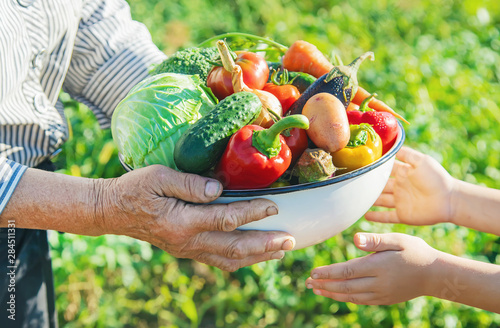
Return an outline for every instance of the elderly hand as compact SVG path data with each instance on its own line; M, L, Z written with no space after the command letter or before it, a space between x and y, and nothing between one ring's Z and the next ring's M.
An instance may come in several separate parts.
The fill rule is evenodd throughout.
M161 165L155 165L130 172L116 179L97 180L97 202L96 219L105 233L126 235L149 242L177 257L188 258L214 266L227 271L232 271L258 262L283 258L285 250L293 249L295 242L292 236L284 232L240 231L235 229L241 225L279 213L276 204L266 199L234 202L229 204L205 204L213 201L219 197L222 191L222 185L216 180L191 174L181 173Z

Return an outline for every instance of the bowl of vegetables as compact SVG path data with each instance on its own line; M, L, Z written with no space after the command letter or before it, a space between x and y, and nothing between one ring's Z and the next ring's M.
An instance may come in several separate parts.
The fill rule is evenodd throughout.
M225 190L215 203L225 203L262 197L273 201L278 205L279 211L277 215L247 224L239 228L243 230L274 230L285 231L293 235L296 240L296 250L320 243L340 233L353 224L367 212L381 193L389 178L395 159L395 155L403 144L405 137L403 127L399 124L397 138L392 148L379 159L367 166L325 180L281 187L246 190Z
M289 48L263 38L244 35L258 51L231 51L228 45L242 47L244 42L225 43L232 37L241 38L241 33L218 36L216 46L193 48L180 51L155 68L149 77L138 83L118 105L113 114L111 128L124 168L130 170L153 164L162 164L177 170L217 178L224 186L223 194L213 203L225 203L262 197L273 201L279 206L279 214L240 227L241 230L284 230L296 238L295 250L317 244L343 231L359 219L375 202L388 180L397 152L404 142L405 132L398 119L407 122L386 105L359 86L356 75L360 65L367 58L373 58L372 52L363 54L347 65L333 65L311 44L299 40Z

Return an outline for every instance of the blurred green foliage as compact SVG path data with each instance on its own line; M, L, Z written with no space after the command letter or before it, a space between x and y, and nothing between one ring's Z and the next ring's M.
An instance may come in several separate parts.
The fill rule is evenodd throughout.
M178 49L195 45L212 36L231 31L245 32L267 37L287 45L298 39L308 40L330 57L338 54L346 63L366 51L374 51L376 60L362 64L359 75L360 83L405 116L412 124L405 126L407 137L406 144L433 156L456 178L500 189L500 2L491 0L437 1L424 0L342 1L242 0L223 2L208 0L181 0L175 1L129 0L133 17L150 28L154 42L168 55ZM442 300L423 297L393 306L363 306L337 302L317 296L305 289L304 282L312 268L365 255L352 244L352 235L358 231L384 232L395 231L419 236L439 250L480 261L500 264L500 238L448 224L425 227L376 224L361 220L343 233L319 245L288 253L283 260L258 264L229 273L187 260L180 260L143 242L120 236L85 237L68 234L51 234L51 241L59 321L65 327L500 327L500 315ZM120 176L123 172L109 131L101 131L89 110L65 96L68 118L74 132L58 159L62 173L95 178Z

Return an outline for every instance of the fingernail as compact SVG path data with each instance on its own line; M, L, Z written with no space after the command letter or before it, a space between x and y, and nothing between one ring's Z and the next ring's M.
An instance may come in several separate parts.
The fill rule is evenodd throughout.
M359 246L364 247L366 247L367 241L367 239L365 235L363 234L359 234Z
M311 289L314 287L310 284L307 284L306 287L307 289Z
M321 295L321 291L317 289L313 291L315 292L314 293L317 295Z
M275 215L278 214L278 208L275 206L269 206L266 210L266 214L269 216Z
M220 183L212 180L208 180L207 184L206 182L205 192L205 196L210 198L218 196L220 188Z
M316 279L320 278L319 277L318 274L313 274L312 273L311 278Z
M278 251L274 253L273 253L271 257L273 259L278 260L283 258L285 254L284 253L283 251Z
M284 250L291 250L293 249L295 244L293 240L292 239L288 239L283 243L282 248Z

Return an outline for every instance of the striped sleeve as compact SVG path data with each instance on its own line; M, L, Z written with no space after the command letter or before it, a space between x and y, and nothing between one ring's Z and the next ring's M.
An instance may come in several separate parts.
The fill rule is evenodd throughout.
M27 167L16 162L9 160L4 157L0 157L0 214L2 213L12 195L24 172L26 171Z
M149 70L153 64L159 63L166 57L153 43L149 32L143 24L132 20L129 6L125 1L117 0L100 1L94 0L85 2L70 66L63 87L74 99L83 103L93 110L102 128L109 128L111 115L118 102L125 97L128 91L136 84L147 76Z

